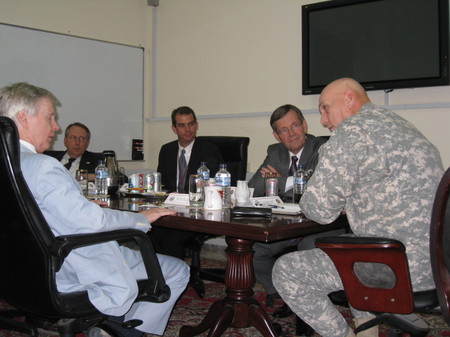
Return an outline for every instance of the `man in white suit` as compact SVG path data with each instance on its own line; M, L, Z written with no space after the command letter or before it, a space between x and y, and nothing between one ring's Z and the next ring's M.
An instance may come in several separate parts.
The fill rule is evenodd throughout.
M103 208L83 197L80 187L68 171L54 158L41 154L50 147L55 132L60 129L55 119L59 102L54 95L45 89L25 83L18 83L5 87L0 92L0 115L12 118L18 128L20 140L22 173L43 214L55 235L108 231L118 229L132 228L147 232L151 228L150 223L165 215L174 214L171 210L161 208L146 210L139 213L124 212ZM125 319L141 319L143 324L127 332L133 336L139 336L144 332L162 335L176 300L184 290L189 280L189 267L181 260L169 256L157 255L166 281L171 290L171 297L166 303L158 303L142 302L133 304L138 291L136 280L146 278L145 270L139 252L120 246L114 242L89 247L85 247L74 250L67 258L57 276L58 291L64 292L86 290L91 302L100 312Z

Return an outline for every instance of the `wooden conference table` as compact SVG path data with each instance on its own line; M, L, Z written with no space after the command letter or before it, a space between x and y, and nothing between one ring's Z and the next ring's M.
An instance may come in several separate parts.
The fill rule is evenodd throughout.
M320 225L307 219L301 215L286 215L272 214L272 218L254 217L231 217L229 209L218 211L210 211L182 206L170 206L177 211L177 215L162 217L151 225L184 230L226 236L226 265L224 282L226 286L225 297L212 305L202 322L196 326L184 326L180 329L179 336L184 337L194 336L209 329L208 337L218 337L229 327L244 328L252 325L260 331L264 337L277 337L273 326L267 314L253 297L253 288L255 281L253 266L253 241L269 242L312 234L347 227L348 223L345 217L341 217L331 224L327 225ZM110 207L122 210L138 211L144 209L148 203L147 199L131 198L122 198L110 201Z

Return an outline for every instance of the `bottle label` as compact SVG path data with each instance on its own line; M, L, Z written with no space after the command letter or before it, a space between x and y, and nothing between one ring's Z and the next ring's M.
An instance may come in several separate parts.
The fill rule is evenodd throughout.
M231 177L216 177L216 184L220 186L230 186L231 184Z
M294 177L294 184L302 185L306 185L307 182L306 177L307 176L301 176L297 177Z
M210 176L209 172L197 172L197 174L202 175L204 181L205 181L209 180Z
M108 178L108 171L106 170L104 171L96 171L95 174L95 178L98 179Z

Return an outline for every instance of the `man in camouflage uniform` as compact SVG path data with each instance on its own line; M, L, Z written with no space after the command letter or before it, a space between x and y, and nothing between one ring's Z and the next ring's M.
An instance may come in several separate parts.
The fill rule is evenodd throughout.
M393 238L402 241L406 247L414 291L426 290L434 287L429 256L429 230L432 206L436 189L443 172L443 168L439 152L413 125L391 111L372 104L362 86L352 79L344 78L332 82L321 93L319 104L322 124L333 132L330 140L320 148L318 165L301 200L301 208L308 218L322 224L330 223L345 210L352 232L358 236L377 236ZM284 300L299 317L309 324L322 336L342 337L355 335L326 295L331 292L343 289L338 273L328 256L319 249L289 253L277 260L272 275L275 287ZM357 326L374 316L366 312L352 310ZM378 336L377 327L361 332L357 336Z

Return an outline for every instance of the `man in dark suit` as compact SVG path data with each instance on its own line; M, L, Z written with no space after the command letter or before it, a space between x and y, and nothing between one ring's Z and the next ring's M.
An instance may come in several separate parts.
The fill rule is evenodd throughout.
M200 166L201 162L205 162L210 171L212 178L219 169L219 166L222 161L221 152L216 146L210 143L196 139L198 124L195 113L190 107L183 106L174 110L171 115L172 123L172 130L176 134L178 139L162 146L159 155L159 159L157 171L161 173L161 180L164 189L170 192L188 193L188 182L190 174L196 174L197 170ZM150 236L157 252L163 254L173 256L184 259L185 255L185 243L196 234L192 232L154 227ZM184 164L180 162L184 160Z
M103 154L87 151L90 142L91 134L89 128L84 124L76 122L66 127L64 141L67 151L45 151L44 153L53 157L60 161L70 172L74 177L78 169L87 169L89 176L89 180L92 181L95 179L94 173L99 161L105 159Z

